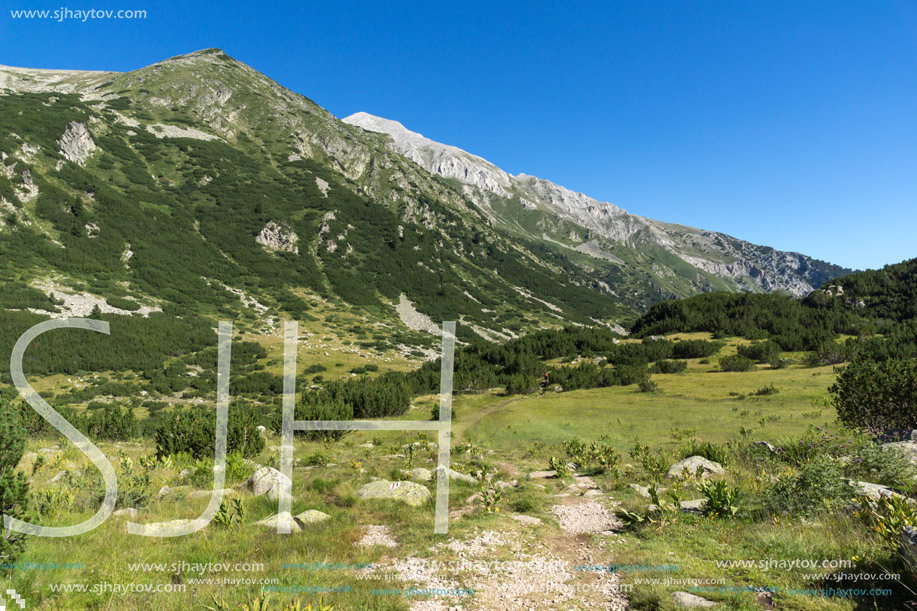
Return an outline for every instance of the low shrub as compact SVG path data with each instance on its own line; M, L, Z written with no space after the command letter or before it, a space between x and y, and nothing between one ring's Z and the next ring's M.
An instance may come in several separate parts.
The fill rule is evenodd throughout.
M759 363L767 363L774 359L778 358L781 352L780 346L775 342L770 340L761 342L754 342L750 344L738 347L737 350L738 355L748 358Z
M693 440L681 449L678 454L682 459L694 456L701 456L709 460L725 465L729 464L734 454L726 445L710 442L701 442Z
M712 356L718 352L725 345L721 342L715 341L714 342L703 340L682 340L674 344L671 357L680 359L701 358Z
M178 411L163 418L155 431L155 439L158 457L164 457L181 453L187 453L196 459L205 458L213 458L215 454L215 434L216 416L214 412L199 411ZM257 431L254 416L248 412L231 411L229 415L226 447L228 452L238 452L248 458L259 455L266 445L263 436Z
M719 518L729 518L734 517L738 513L739 507L738 501L739 493L738 489L734 488L730 489L727 483L723 481L705 481L700 481L699 488L700 492L704 494L707 502L704 506L704 514L710 517Z
M860 448L851 454L846 466L847 475L857 480L866 481L908 491L914 491L917 487L917 467L903 454L890 448L883 448L874 444L868 444Z
M768 512L775 514L811 515L833 510L849 502L855 492L845 478L842 466L836 459L823 455L818 455L812 460L804 464L797 470L791 470L781 475L766 493L765 507Z
M876 362L861 359L850 363L840 371L836 382L829 390L832 394L839 418L845 424L858 427L880 429L917 429L917 359L903 360L892 359Z
M684 372L687 367L687 363L681 361L667 360L663 359L663 360L656 361L651 370L652 373L663 374L674 374Z
M722 371L727 372L747 372L755 369L754 361L746 357L738 355L732 355L730 356L723 357L719 360L719 364Z

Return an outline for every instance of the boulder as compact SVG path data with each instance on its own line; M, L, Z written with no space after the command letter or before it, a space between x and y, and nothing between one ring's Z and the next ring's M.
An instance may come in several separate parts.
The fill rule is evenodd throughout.
M889 451L896 451L909 461L917 463L917 442L913 441L900 441L881 444L879 448Z
M901 555L912 570L917 569L917 527L911 526L905 526L900 533L900 551Z
M191 523L195 520L189 519L178 519L170 521L157 523L150 523L142 525L142 529L141 535L149 536L154 534L158 528L173 528L186 525Z
M672 479L681 478L685 469L691 475L697 473L699 467L701 470L701 477L705 478L711 475L716 475L725 473L725 469L718 463L709 460L700 456L691 456L676 463L670 467L667 473L667 477Z
M680 510L685 513L693 513L702 514L707 503L707 499L693 499L695 500L680 501Z
M276 530L282 525L289 525L291 533L302 532L302 525L288 512L282 512L268 517L256 523L258 525L275 530Z
M266 494L271 500L278 500L283 490L290 493L292 489L292 481L279 471L271 467L262 467L253 474L245 484L252 492L254 496L261 496Z
M308 524L314 524L322 522L330 518L329 514L316 510L308 510L297 515L294 519L302 525L304 526Z
M391 499L401 501L412 506L420 506L433 496L424 485L412 482L390 482L386 480L378 480L365 485L357 491L357 496L366 499Z
M899 493L885 486L877 484L866 482L851 480L847 482L855 489L855 493L859 496L867 496L873 499L877 500L881 498L888 498L901 496Z
M651 498L648 487L633 483L628 485L632 489L640 496L644 498ZM662 487L657 487L657 491L660 495L669 489Z
M61 471L51 478L47 480L46 484L51 485L49 484L54 484L58 483L62 480L65 475L65 471Z
M699 596L685 592L674 592L672 595L673 602L678 606L690 608L710 607L717 606L714 602Z
M446 471L444 467L440 466L433 470L438 477L442 472L447 472L450 480L456 480L468 483L477 484L478 480L469 475L458 472L452 469Z
M430 470L423 468L415 468L408 471L406 470L402 472L406 477L413 480L422 481L428 481L432 480L432 473Z
M137 509L133 508L125 508L118 510L114 511L111 515L115 517L127 517L134 520L137 516Z

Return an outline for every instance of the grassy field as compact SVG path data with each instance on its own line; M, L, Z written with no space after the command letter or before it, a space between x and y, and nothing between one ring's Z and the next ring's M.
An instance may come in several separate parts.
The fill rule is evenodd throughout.
M323 595L335 609L602 609L608 598L594 591L557 599L526 590L511 600L501 593L520 585L507 576L483 576L467 571L438 576L395 570L398 558L453 560L470 559L557 558L572 566L578 563L679 566L676 574L630 573L618 575L633 609L675 609L670 593L689 590L686 580L724 580L717 586L772 589L774 603L782 610L894 608L891 597L851 598L790 593L788 589L822 587L832 570L716 566L719 560L843 560L855 563L847 572L880 573L891 557L850 512L830 512L813 516L763 516L760 491L776 473L747 449L756 440L787 444L817 428L844 436L825 397L834 377L833 368L796 365L776 370L765 364L748 373L721 373L715 358L690 361L686 373L652 376L659 388L644 393L631 386L507 397L499 388L483 394L455 396L452 464L466 474L482 470L507 486L491 510L477 497L481 485L454 481L450 490L451 519L449 537L433 535L433 502L414 508L396 502L359 499L355 491L375 477L393 481L404 478L402 469L436 466L432 433L354 432L338 442L296 441L292 514L316 508L331 518L292 536L280 536L254 523L277 512L277 502L254 496L242 486L255 467L237 462L229 467L227 485L246 508L243 523L228 527L215 522L189 537L143 540L126 534L123 517L112 517L96 531L75 538L30 540L22 563L79 563L80 569L15 570L10 573L12 588L28 594L30 609L240 609L258 599L264 586L352 588ZM684 456L688 443L716 443L729 456L723 480L740 491L740 512L731 520L677 512L635 527L619 527L616 534L566 532L555 507L589 502L639 513L651 502L629 484L651 485L659 477L647 455L667 466ZM210 488L212 462L182 458L148 465L149 482L135 480L144 459L156 451L149 441L100 445L118 468L122 492L141 489L150 497L138 503L137 522L156 522L198 516L208 501L191 493ZM33 473L33 456L21 465L33 480L44 524L65 525L87 519L98 507L99 474L73 446L55 439L30 439L27 451L51 450L45 463ZM551 456L564 457L564 442L573 439L606 444L622 455L618 472L582 469L596 486L588 496L568 477L528 479L528 472L548 469ZM419 599L373 591L442 582L454 587L476 588L475 596ZM754 591L705 591L701 595L730 609L761 609ZM386 526L399 547L358 545L369 525ZM374 564L376 572L291 568L284 565L320 562ZM254 564L236 571L196 574L172 563ZM427 420L438 396L417 397L403 419ZM320 594L280 592L270 595L271 603L318 603ZM267 448L254 462L279 468L279 438L268 433ZM186 587L184 592L121 594L117 586ZM597 584L610 577L568 570L566 584ZM493 533L502 540L469 553L482 533ZM279 338L262 338L273 361L282 349ZM325 355L324 350L307 352L350 365L366 359ZM688 482L680 498L699 498L698 482ZM88 588L87 592L54 592L60 584ZM420 439L425 443L413 456L404 446ZM161 564L163 569L137 570L136 563ZM740 340L731 340L720 355L731 354ZM45 483L59 472L66 474L56 486ZM392 361L391 368L409 369L411 362ZM520 513L541 522L519 522ZM158 495L161 486L172 487L170 494ZM663 478L659 486L675 487Z

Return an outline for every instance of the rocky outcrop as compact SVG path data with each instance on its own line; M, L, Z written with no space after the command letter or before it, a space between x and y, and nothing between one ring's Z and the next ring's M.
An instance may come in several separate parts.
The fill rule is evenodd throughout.
M58 141L61 155L66 159L79 165L84 167L86 161L92 153L97 147L88 129L84 124L76 122L71 122L64 133Z
M299 240L298 236L291 230L271 221L263 228L256 238L256 242L260 244L268 250L272 252L290 252L296 254L299 252L297 244Z

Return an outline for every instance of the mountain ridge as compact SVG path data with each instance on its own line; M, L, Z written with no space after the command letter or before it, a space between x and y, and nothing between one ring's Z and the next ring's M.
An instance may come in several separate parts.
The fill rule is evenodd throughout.
M688 253L682 237L690 233L700 237L721 236L735 244L752 245L748 242L719 232L707 231L684 225L662 222L631 214L615 204L598 200L543 179L523 173L512 175L485 159L454 146L437 142L410 130L397 121L378 117L362 111L341 119L346 123L390 136L397 150L425 169L448 178L453 178L496 197L516 199L523 208L532 209L542 207L606 238L626 244L640 240L656 243L688 263L718 275L738 278L744 276L761 277L764 290L783 289L797 296L802 296L819 287L824 277L816 276L789 283L766 277L770 271L755 262L730 266L728 262L714 261ZM761 246L783 256L789 265L796 264L797 270L810 262L819 262L798 252L784 252ZM478 205L487 208L489 198L478 193L471 196ZM742 259L734 248L730 253Z
M359 310L380 325L410 326L397 309L406 303L433 320L458 319L474 334L490 339L503 339L546 326L624 323L659 300L711 290L764 290L798 286L807 276L796 273L812 261L708 232L692 233L629 214L611 205L593 206L583 215L570 213L585 196L523 174L513 178L489 162L451 146L438 173L422 167L431 160L400 153L390 136L342 122L315 103L214 48L173 57L131 72L74 72L0 68L0 222L1 280L30 286L15 302L50 307L33 292L49 284L119 302L118 312L131 312L125 301L175 314L177 305L211 317L236 312L263 323L306 314L320 302ZM788 260L780 275L730 253L744 248ZM496 181L475 186L468 172L447 172L462 167ZM831 277L840 267L814 264L814 277ZM722 243L711 257L711 239ZM684 236L697 240L694 250Z

